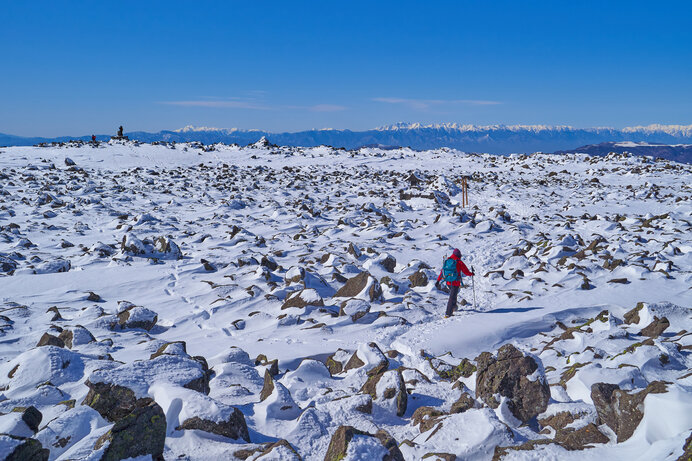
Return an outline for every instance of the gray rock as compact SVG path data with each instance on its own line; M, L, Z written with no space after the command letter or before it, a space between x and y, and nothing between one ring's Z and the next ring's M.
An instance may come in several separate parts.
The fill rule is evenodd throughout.
M21 444L16 447L5 459L5 461L48 461L50 453L49 449L44 449L39 441L31 438L28 438L23 440ZM12 436L8 436L12 438L17 438Z
M382 298L382 291L380 285L367 271L365 271L347 280L344 286L339 289L333 297L339 297L352 298L356 297L364 291L369 284L371 285L366 294L369 300L372 301Z
M647 336L652 338L656 338L666 330L670 325L669 320L665 317L659 318L655 316L653 321L647 326L642 329L639 334L643 336Z
M375 438L388 450L388 454L381 461L404 461L404 457L398 447L397 442L386 432L380 429L376 434L372 434L362 431L356 429L351 426L340 426L336 431L332 437L325 456L324 461L339 461L345 458L348 448L349 443L355 435L367 436Z
M223 436L233 439L242 439L250 443L249 433L243 413L239 409L235 408L227 420L222 422L217 422L206 420L196 417L187 419L175 430L188 429L194 429Z
M639 392L630 394L622 390L616 384L596 383L591 386L591 397L597 411L600 423L608 425L616 434L618 443L629 439L632 435L643 417L643 402L648 393L666 393L666 384L661 381L655 381Z
M149 455L155 460L163 460L163 452L166 434L166 417L161 407L152 400L144 398L139 400L136 408L124 417L116 421L111 430L99 438L93 448L97 450L109 443L102 456L101 461L118 461L123 459Z
M48 333L44 333L35 347L48 346L54 346L64 348L65 346L63 339L49 334Z
M494 396L498 394L509 399L508 406L512 414L522 422L526 422L546 410L550 395L550 388L544 379L529 380L528 378L538 369L538 365L532 357L525 356L509 343L498 350L497 358L485 351L477 358L476 395L492 408L497 408L499 403Z

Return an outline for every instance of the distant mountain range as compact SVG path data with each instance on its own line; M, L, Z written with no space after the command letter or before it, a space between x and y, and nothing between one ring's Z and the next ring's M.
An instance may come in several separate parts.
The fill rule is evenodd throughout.
M594 152L607 147L604 143L611 143L616 149L625 148L622 142L672 145L692 144L692 125L655 125L620 128L576 128L568 126L524 125L490 125L484 126L453 124L441 124L429 125L400 123L363 131L328 129L319 129L296 132L273 133L259 130L226 129L188 126L181 129L170 131L166 130L154 133L136 131L124 133L132 139L144 142L165 141L239 144L244 145L256 142L263 137L276 145L307 146L327 145L351 149L366 146L392 147L407 146L416 149L428 149L448 147L468 152L485 152L498 154L540 152L575 151L577 146L599 145L599 148L589 148ZM31 145L43 142L59 142L71 139L89 140L91 136L46 138L31 138L0 134L0 145ZM110 135L97 135L98 140L108 140ZM683 149L684 156L689 162L690 152Z

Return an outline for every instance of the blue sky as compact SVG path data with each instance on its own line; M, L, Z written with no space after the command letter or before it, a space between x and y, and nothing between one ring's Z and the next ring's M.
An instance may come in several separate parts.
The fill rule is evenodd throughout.
M43 136L109 133L122 123L129 130L155 131L193 125L289 131L327 127L359 130L402 121L419 122L558 124L619 127L651 123L692 124L692 1L637 2L595 1L474 1L368 1L320 2L226 1L159 1L113 2L73 1L3 2L0 17L0 133Z

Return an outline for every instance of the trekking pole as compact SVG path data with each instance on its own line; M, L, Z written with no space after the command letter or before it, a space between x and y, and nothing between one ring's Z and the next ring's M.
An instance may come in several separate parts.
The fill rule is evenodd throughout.
M475 271L472 265L472 271L474 274L474 276L472 276L472 284L474 303L474 310L476 310L477 309L476 304L475 285Z

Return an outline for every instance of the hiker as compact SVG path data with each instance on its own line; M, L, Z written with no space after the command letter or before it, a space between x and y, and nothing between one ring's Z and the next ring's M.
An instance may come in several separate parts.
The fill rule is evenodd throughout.
M457 306L457 297L461 284L461 274L468 276L474 275L461 260L461 254L460 250L455 248L452 253L452 256L445 260L441 271L435 284L436 288L440 289L440 282L443 276L449 290L449 298L446 311L445 318L450 317Z
M95 135L92 134L91 139L93 144L93 142L96 142L96 138Z

